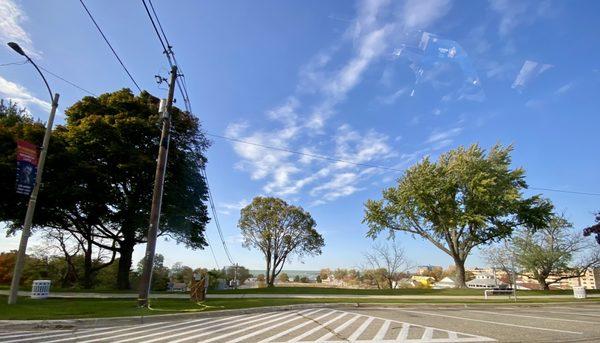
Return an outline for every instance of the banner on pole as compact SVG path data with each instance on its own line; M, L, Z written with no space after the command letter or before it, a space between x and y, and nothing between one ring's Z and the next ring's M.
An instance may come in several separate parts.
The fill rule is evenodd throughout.
M17 164L16 187L17 194L30 195L34 187L37 171L38 155L37 146L27 141L17 140Z

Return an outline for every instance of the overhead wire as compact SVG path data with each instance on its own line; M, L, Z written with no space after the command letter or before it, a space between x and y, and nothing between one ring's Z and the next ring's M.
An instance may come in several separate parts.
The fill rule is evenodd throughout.
M79 0L81 4L85 10L95 26L112 52L126 73L137 88L140 93L141 89L140 87L117 53L111 44L91 13L85 4L83 0Z
M176 85L181 95L185 108L188 113L193 114L191 103L189 96L185 75L183 70L177 61L171 45L166 35L162 25L151 0L148 0L148 5L145 0L141 0L156 35L163 49L163 53L164 53L170 66L177 66L179 77L176 78ZM214 197L211 190L206 170L204 166L201 166L201 171L206 183L210 208L213 215L213 219L216 227L225 253L229 262L233 265L235 264L225 240L221 226L218 218L218 214L214 202Z

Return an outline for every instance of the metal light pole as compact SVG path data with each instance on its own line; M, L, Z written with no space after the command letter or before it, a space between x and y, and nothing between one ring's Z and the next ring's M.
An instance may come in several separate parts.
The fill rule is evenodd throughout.
M20 239L19 249L17 255L16 262L11 283L10 293L8 300L8 304L15 304L17 301L19 286L26 256L26 250L29 237L31 233L31 228L38 195L42 181L42 176L50 138L54 119L59 99L59 93L53 94L42 72L29 56L25 53L17 43L9 42L8 45L15 51L26 58L36 69L42 78L49 92L52 103L50 113L47 124L40 155L38 161L36 178L34 187L31 194Z
M149 226L144 264L140 281L138 301L138 306L143 307L148 307L148 301L150 290L156 244L160 218L163 190L168 154L170 135L171 121L170 114L172 106L177 75L177 66L173 66L171 70L171 75L165 113L161 116L163 123L156 170Z

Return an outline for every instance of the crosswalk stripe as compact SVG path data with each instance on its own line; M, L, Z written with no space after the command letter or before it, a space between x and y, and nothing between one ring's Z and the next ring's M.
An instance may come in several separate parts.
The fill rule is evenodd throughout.
M400 342L404 342L407 340L409 332L410 326L410 324L406 323L402 323L402 327L398 335L396 340Z
M36 332L26 331L28 332L16 333L12 332L8 333L8 332L1 335L0 339L5 339L9 338L20 337L39 336L44 336L50 333L60 333L73 332L69 330L52 330L50 331Z
M375 318L371 317L368 317L359 328L356 329L348 339L348 341L353 342L357 340L360 336L367 328L370 324Z
M326 341L332 337L337 334L339 335L345 328L349 326L353 323L358 319L362 317L361 315L356 315L353 317L344 323L343 323L337 327L332 329L331 332L328 333L317 339L316 342L322 342Z
M73 335L78 333L78 331L74 331L64 332L63 330L63 333L61 333L49 336L45 333L41 333L35 337L25 338L19 338L16 340L11 340L3 342L4 343L10 343L30 341L37 339L43 338L46 339L52 339L58 337L62 337L68 335ZM108 328L103 328L91 329L87 331L83 331L86 332L105 332L114 329L113 327L106 327ZM44 341L45 343L48 342L54 342L52 341ZM68 339L72 339L70 336Z
M261 322L263 325L265 319L273 321L272 319L278 320L282 315L280 312L275 314L267 315L268 316L261 315L259 319L248 321L250 322L245 322L213 331L209 332L204 331L204 332L195 335L182 338L178 340L171 341L171 343L177 343L198 338L220 332L233 329L237 327L244 326L244 330L248 329L247 325L252 323Z
M290 333L308 325L312 323L314 322L312 321L317 321L337 312L338 311L330 311L318 317L313 319L311 317L311 321L307 321L281 332L273 336L266 338L259 342L257 343L262 343L271 342L274 340L284 336Z
M264 325L267 324L287 318L295 316L302 312L306 312L308 310L302 310L304 311L290 313L290 314L263 322L247 327L231 332L215 337L202 341L206 343L215 341L226 337L235 335Z
M87 333L80 337L77 332L74 333L74 337L69 337L56 340L46 341L43 343L49 343L62 342L74 340L80 343L80 339L85 338L97 336L107 334L106 329L100 332ZM114 330L113 331L114 327L110 328L109 329L111 335L115 333L126 331L134 331L146 328L166 324L163 322L157 322L159 323L154 323L137 326L128 326L124 328L120 329Z
M154 336L157 334L155 331L161 329L160 334L165 333L161 330L177 326L187 325L195 323L200 323L193 326L201 325L210 319L201 319L199 320L193 320L159 327L160 328L154 328L147 330L126 333L114 336L110 336L111 341L117 338L135 335L137 336L119 341L120 342L125 342L147 337ZM103 340L103 338L85 341L87 343ZM142 336L138 335L147 333L148 332L154 332ZM171 329L166 331L172 331Z
M289 341L290 343L299 341L303 338L308 336L327 326L343 317L347 315L349 313L344 312L332 319L310 330L305 332Z
M425 328L424 332L421 338L422 341L429 341L432 339L433 335L433 329L431 328Z
M373 339L374 341L378 341L383 340L384 337L389 328L391 323L389 320L385 320L383 324Z
M297 320L300 318L304 318L301 314L307 315L311 315L321 311L321 309L317 309L306 313L297 313L301 315L298 317L292 318L280 323L278 323L275 325L264 328L250 333L244 336L239 337L233 340L229 340L228 342L231 343L235 343L251 337L256 336L273 329L274 328L279 327L286 324Z
M161 336L151 340L147 340L143 342L150 343L167 339L171 339L177 337L189 334L196 332L203 332L208 329L210 329L224 325L223 321L225 322L233 317L227 317L216 321L207 326L203 326L199 328L192 330L187 330L184 332L180 332L172 335L166 336ZM247 324L249 319L252 323L251 319L263 316L263 314L257 314L250 316L234 316L237 317L243 317L227 323L229 324L243 322L240 324L236 324L234 327ZM228 328L222 328L214 331L214 332L218 332Z

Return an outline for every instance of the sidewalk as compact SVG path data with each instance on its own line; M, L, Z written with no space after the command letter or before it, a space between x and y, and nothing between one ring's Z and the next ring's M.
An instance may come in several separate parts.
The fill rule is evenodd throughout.
M484 299L483 290L481 296L473 295L392 295L363 295L341 294L211 294L207 294L207 298L214 299L233 299L256 298L275 298L306 299L311 298L334 299L371 299L396 300L400 299L413 300L455 299L473 299L480 300ZM135 299L138 295L135 293L98 293L88 292L84 293L78 292L50 292L50 298L84 298L107 299ZM563 295L518 295L518 299L563 299L574 298L572 294L567 294ZM189 293L173 293L171 294L160 293L156 294L151 294L151 298L160 299L189 299ZM19 296L29 296L31 292L25 291L19 291ZM588 294L587 298L600 298L600 294ZM9 295L9 290L0 290L0 295Z

